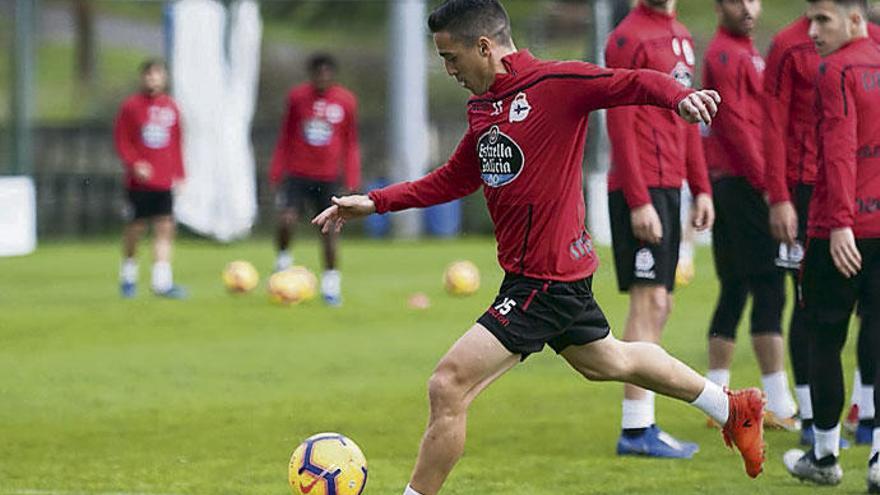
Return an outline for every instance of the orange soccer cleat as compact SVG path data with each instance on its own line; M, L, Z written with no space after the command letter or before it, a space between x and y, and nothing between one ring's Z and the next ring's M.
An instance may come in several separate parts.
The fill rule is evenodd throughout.
M747 474L754 479L763 471L763 464L765 459L763 431L763 423L764 399L761 391L756 388L749 388L744 390L734 391L727 391L729 402L729 418L722 430L724 440L728 447L736 446L743 458Z

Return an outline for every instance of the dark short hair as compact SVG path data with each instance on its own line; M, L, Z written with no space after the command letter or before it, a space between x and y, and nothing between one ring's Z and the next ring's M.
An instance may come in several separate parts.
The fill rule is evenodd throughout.
M164 60L157 58L149 58L142 62L139 69L141 75L144 75L156 68L160 68L167 71L167 66Z
M449 33L455 38L469 45L475 44L480 37L485 36L501 44L512 45L510 19L505 9L498 0L447 0L431 13L428 19L428 26L432 33L444 31Z
M315 53L309 57L306 65L310 74L313 74L317 72L322 68L326 67L335 72L337 69L337 62L335 58L328 53Z
M851 8L854 7L860 8L863 12L868 13L868 0L829 0L838 5ZM807 0L808 3L816 3L823 0Z

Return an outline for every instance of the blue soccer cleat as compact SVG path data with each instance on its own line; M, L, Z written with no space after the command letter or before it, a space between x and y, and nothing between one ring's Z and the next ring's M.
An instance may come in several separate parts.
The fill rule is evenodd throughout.
M342 305L342 300L341 296L337 294L333 294L323 293L322 297L325 303L329 306L334 307L338 307Z
M154 294L159 297L170 299L180 300L188 298L188 294L187 290L183 287L175 284L168 289L164 291L154 291Z
M120 282L120 293L123 298L128 299L135 297L136 293L136 283L132 282Z
M813 447L815 440L815 434L812 426L802 429L800 439L800 445L807 447ZM850 442L841 436L839 443L839 447L842 449L850 449Z
M631 437L621 434L617 444L617 455L638 455L652 457L680 459L689 459L700 450L696 443L680 441L663 431L656 425L651 425L642 435Z

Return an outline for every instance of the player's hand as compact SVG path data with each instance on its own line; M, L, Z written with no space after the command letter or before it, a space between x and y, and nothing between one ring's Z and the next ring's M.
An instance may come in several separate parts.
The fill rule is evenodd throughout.
M151 165L148 161L144 160L137 160L133 165L132 169L133 175L136 181L141 182L147 182L151 178L153 174L153 170Z
M846 278L850 278L854 276L861 270L862 262L862 257L857 247L852 229L847 227L832 230L830 236L830 250L832 258L836 267Z
M333 231L340 232L346 220L353 218L357 218L366 216L376 212L376 208L374 203L367 195L350 195L352 196L332 197L332 205L319 214L312 220L312 224L316 225L320 228L322 233L327 234Z
M694 198L694 202L691 211L691 225L698 231L704 231L711 228L714 225L715 215L714 205L711 197L706 193L700 193Z
M703 123L710 126L712 121L718 110L718 106L721 102L721 97L715 90L700 90L692 93L678 103L678 112L680 116L690 123Z
M770 229L773 236L779 242L784 243L790 246L795 244L797 235L798 225L798 221L797 214L790 200L772 205L769 213Z
M187 183L185 179L178 179L173 184L173 191L175 195L179 195L184 194L187 187Z
M659 244L662 239L662 224L658 215L653 205L649 203L640 207L636 208L631 211L631 222L634 236L638 240L652 244Z

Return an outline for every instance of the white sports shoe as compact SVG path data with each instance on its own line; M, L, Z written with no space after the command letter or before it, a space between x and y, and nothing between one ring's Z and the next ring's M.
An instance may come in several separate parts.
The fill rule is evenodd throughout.
M816 460L813 450L806 452L799 449L791 449L784 454L783 459L784 464L789 473L794 477L803 481L809 481L821 485L837 485L842 481L843 471L835 457L829 456L820 460Z
M867 488L869 493L880 494L880 462L878 462L878 454L875 453L869 462L867 473Z

